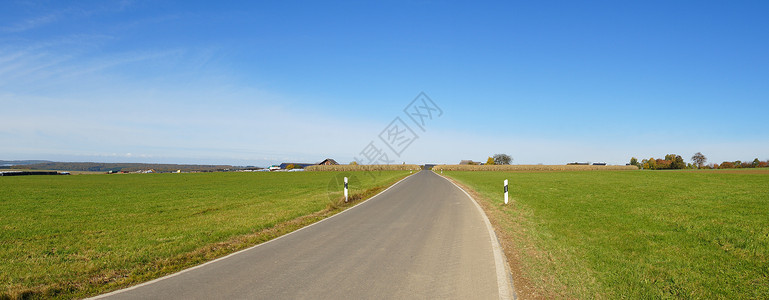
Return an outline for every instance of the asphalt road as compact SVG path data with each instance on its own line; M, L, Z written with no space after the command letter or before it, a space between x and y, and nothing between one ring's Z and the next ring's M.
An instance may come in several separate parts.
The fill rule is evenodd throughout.
M390 298L403 299L415 298L446 299L497 299L501 295L491 238L482 214L464 192L431 171L422 171L407 178L376 197L331 218L283 237L213 262L135 287L103 295L110 299L370 299Z

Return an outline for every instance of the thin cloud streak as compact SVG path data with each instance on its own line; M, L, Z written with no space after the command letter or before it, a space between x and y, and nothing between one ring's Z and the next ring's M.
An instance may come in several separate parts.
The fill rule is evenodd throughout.
M77 100L63 98L40 98L36 100L20 101L14 95L0 95L0 102L12 103L6 119L9 125L0 131L0 142L9 146L4 149L5 154L24 154L28 157L46 157L64 154L73 158L109 158L111 153L133 153L137 156L119 158L126 160L194 163L194 159L225 163L229 161L269 163L298 159L312 161L340 154L357 145L356 141L375 132L374 127L362 125L359 120L344 120L327 113L319 113L301 109L294 109L276 104L282 98L256 93L220 93L219 100L213 100L205 90L216 88L204 86L191 91L163 93L149 98L139 93L112 96L113 103L127 103L118 109L111 105L97 110L100 96L73 95ZM30 118L23 114L29 106L40 108L37 113L46 118ZM181 98L198 105L180 106L173 102L165 102L165 98ZM142 103L157 103L155 107L148 108Z
M97 16L122 12L133 5L135 1L121 1L117 2L109 2L97 3L100 5L94 8L89 6L88 8L78 7L78 3L74 3L63 9L52 11L42 12L35 16L28 17L22 20L17 21L12 24L0 27L0 32L11 33L18 34L56 23L75 20Z
M8 26L0 27L0 31L8 33L17 33L26 31L30 30L49 24L53 23L60 20L60 14L47 14L49 15L40 16L23 20L23 21Z

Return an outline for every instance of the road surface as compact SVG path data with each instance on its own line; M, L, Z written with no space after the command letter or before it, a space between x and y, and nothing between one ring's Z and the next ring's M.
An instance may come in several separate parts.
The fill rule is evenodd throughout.
M498 299L502 282L498 283L498 276L490 233L479 210L463 191L431 171L422 171L405 179L374 198L331 218L288 235L210 263L141 285L101 296L108 299L373 299L389 298L404 299L416 298L425 299Z

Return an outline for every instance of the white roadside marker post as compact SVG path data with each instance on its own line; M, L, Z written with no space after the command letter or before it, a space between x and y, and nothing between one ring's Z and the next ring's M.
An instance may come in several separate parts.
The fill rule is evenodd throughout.
M507 204L508 204L508 181L506 178L504 181L504 203Z
M344 189L345 203L348 202L348 178L346 177L344 177Z

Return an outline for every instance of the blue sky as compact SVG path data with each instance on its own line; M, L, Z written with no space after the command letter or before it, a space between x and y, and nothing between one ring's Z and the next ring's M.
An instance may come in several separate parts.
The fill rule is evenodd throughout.
M261 166L286 161L319 161L329 156L345 163L354 159L372 141L387 152L378 136L396 116L409 121L402 109L423 91L444 111L426 124L424 132L415 128L418 138L399 156L389 153L392 161L454 163L462 159L482 160L495 153L507 153L519 164L562 164L573 160L625 164L632 155L641 158L676 153L687 159L700 150L711 161L769 159L769 22L767 1L726 3L721 1L646 1L640 3L548 1L466 3L430 1L325 3L286 1L275 3L241 2L141 1L3 1L0 7L0 159L45 159L66 161L212 163Z

